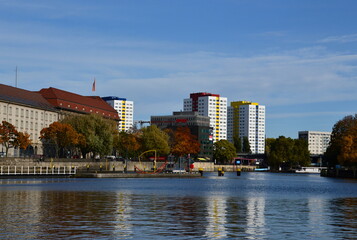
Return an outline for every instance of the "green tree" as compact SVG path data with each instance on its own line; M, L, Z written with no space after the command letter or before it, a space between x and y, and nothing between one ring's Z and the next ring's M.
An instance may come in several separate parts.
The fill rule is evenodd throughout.
M88 115L75 115L66 117L62 122L72 125L74 129L84 137L84 141L79 142L79 147L81 150L83 157L88 153L92 152L94 156L98 154L102 156L102 155L106 155L111 153L113 149L113 141L116 129L116 124L114 121L106 119L98 115L94 114Z
M338 164L346 166L351 166L356 167L357 163L357 114L353 115L355 116L351 115L345 117L334 125L329 146L328 147L324 156L327 161L329 166L334 166Z
M2 121L2 124L0 124L0 144L2 144L5 148L5 152L6 156L7 156L9 148L11 148L15 146L16 144L16 140L18 135L18 131L16 129L12 124L6 121Z
M280 166L284 170L289 170L301 166L308 166L310 163L310 154L309 154L307 142L303 140L287 138L283 136L278 137L280 138L274 139L267 139L266 144L266 152L268 163L271 168L277 170Z
M243 139L243 149L242 149L244 153L251 153L251 149L250 144L248 137L244 136Z
M235 148L236 148L237 153L241 153L242 151L242 141L240 137L236 136L234 136L233 140Z
M169 154L170 150L169 143L169 137L167 133L161 130L155 125L151 125L142 129L141 142L142 147L142 151L155 150L157 151L157 154L164 155L165 155Z
M220 140L214 143L214 145L213 157L217 160L217 163L225 164L226 163L230 163L236 155L236 150L233 144L226 140Z

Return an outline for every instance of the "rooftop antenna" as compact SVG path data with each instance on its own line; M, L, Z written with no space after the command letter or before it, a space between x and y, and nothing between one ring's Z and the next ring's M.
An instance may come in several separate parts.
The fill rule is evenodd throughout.
M15 72L15 86L17 89L17 84L18 72L18 68L16 65Z

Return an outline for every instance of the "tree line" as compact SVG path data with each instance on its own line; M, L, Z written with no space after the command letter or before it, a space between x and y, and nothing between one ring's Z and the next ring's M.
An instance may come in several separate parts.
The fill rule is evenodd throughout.
M139 129L133 129L128 132L118 132L115 122L96 115L73 115L65 117L62 121L52 123L49 127L42 129L40 137L42 139L47 155L51 154L57 157L65 157L66 154L75 155L81 155L85 157L89 155L92 157L99 156L114 155L126 158L136 158L143 152L150 150L156 150L158 155L165 156L171 153L176 156L183 156L188 154L197 155L200 150L200 145L196 136L192 135L188 127L179 127L175 130L169 129L161 130L155 125L150 126Z

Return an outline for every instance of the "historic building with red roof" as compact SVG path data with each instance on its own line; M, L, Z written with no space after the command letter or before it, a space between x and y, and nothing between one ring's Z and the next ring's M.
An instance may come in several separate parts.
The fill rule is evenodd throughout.
M85 114L98 114L106 118L117 121L121 120L119 118L118 112L105 101L97 96L82 96L77 94L54 88L50 87L51 88L45 88L40 90L39 93L55 108L60 112L61 116L66 116L64 115L74 113Z
M0 84L0 122L4 120L15 126L18 131L27 132L30 136L32 142L31 146L27 149L26 154L35 155L39 155L43 154L42 143L39 138L41 130L56 121L63 119L66 115L73 114L97 114L117 122L120 121L118 112L105 101L97 96L83 96L73 93L51 87L42 89L37 92L30 91L2 84ZM10 149L7 156L21 156L20 149ZM0 143L0 152L4 152L4 148Z
M26 90L2 84L0 84L0 121L6 121L15 126L18 131L29 133L32 143L28 148L26 152L28 154L42 154L42 143L39 138L40 136L40 132L43 128L48 127L52 122L58 121L59 117L58 111L39 93ZM21 154L20 149L9 148L8 156L20 156ZM0 153L5 151L4 147L0 143Z

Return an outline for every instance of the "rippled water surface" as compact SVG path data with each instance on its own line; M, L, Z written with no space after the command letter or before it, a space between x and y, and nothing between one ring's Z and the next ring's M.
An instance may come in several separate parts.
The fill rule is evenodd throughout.
M232 173L226 173L225 177L217 177L215 173L206 173L204 178L193 179L20 179L0 180L0 239L357 239L357 180L350 180L323 178L317 175L300 175L261 173L243 173L239 178Z

